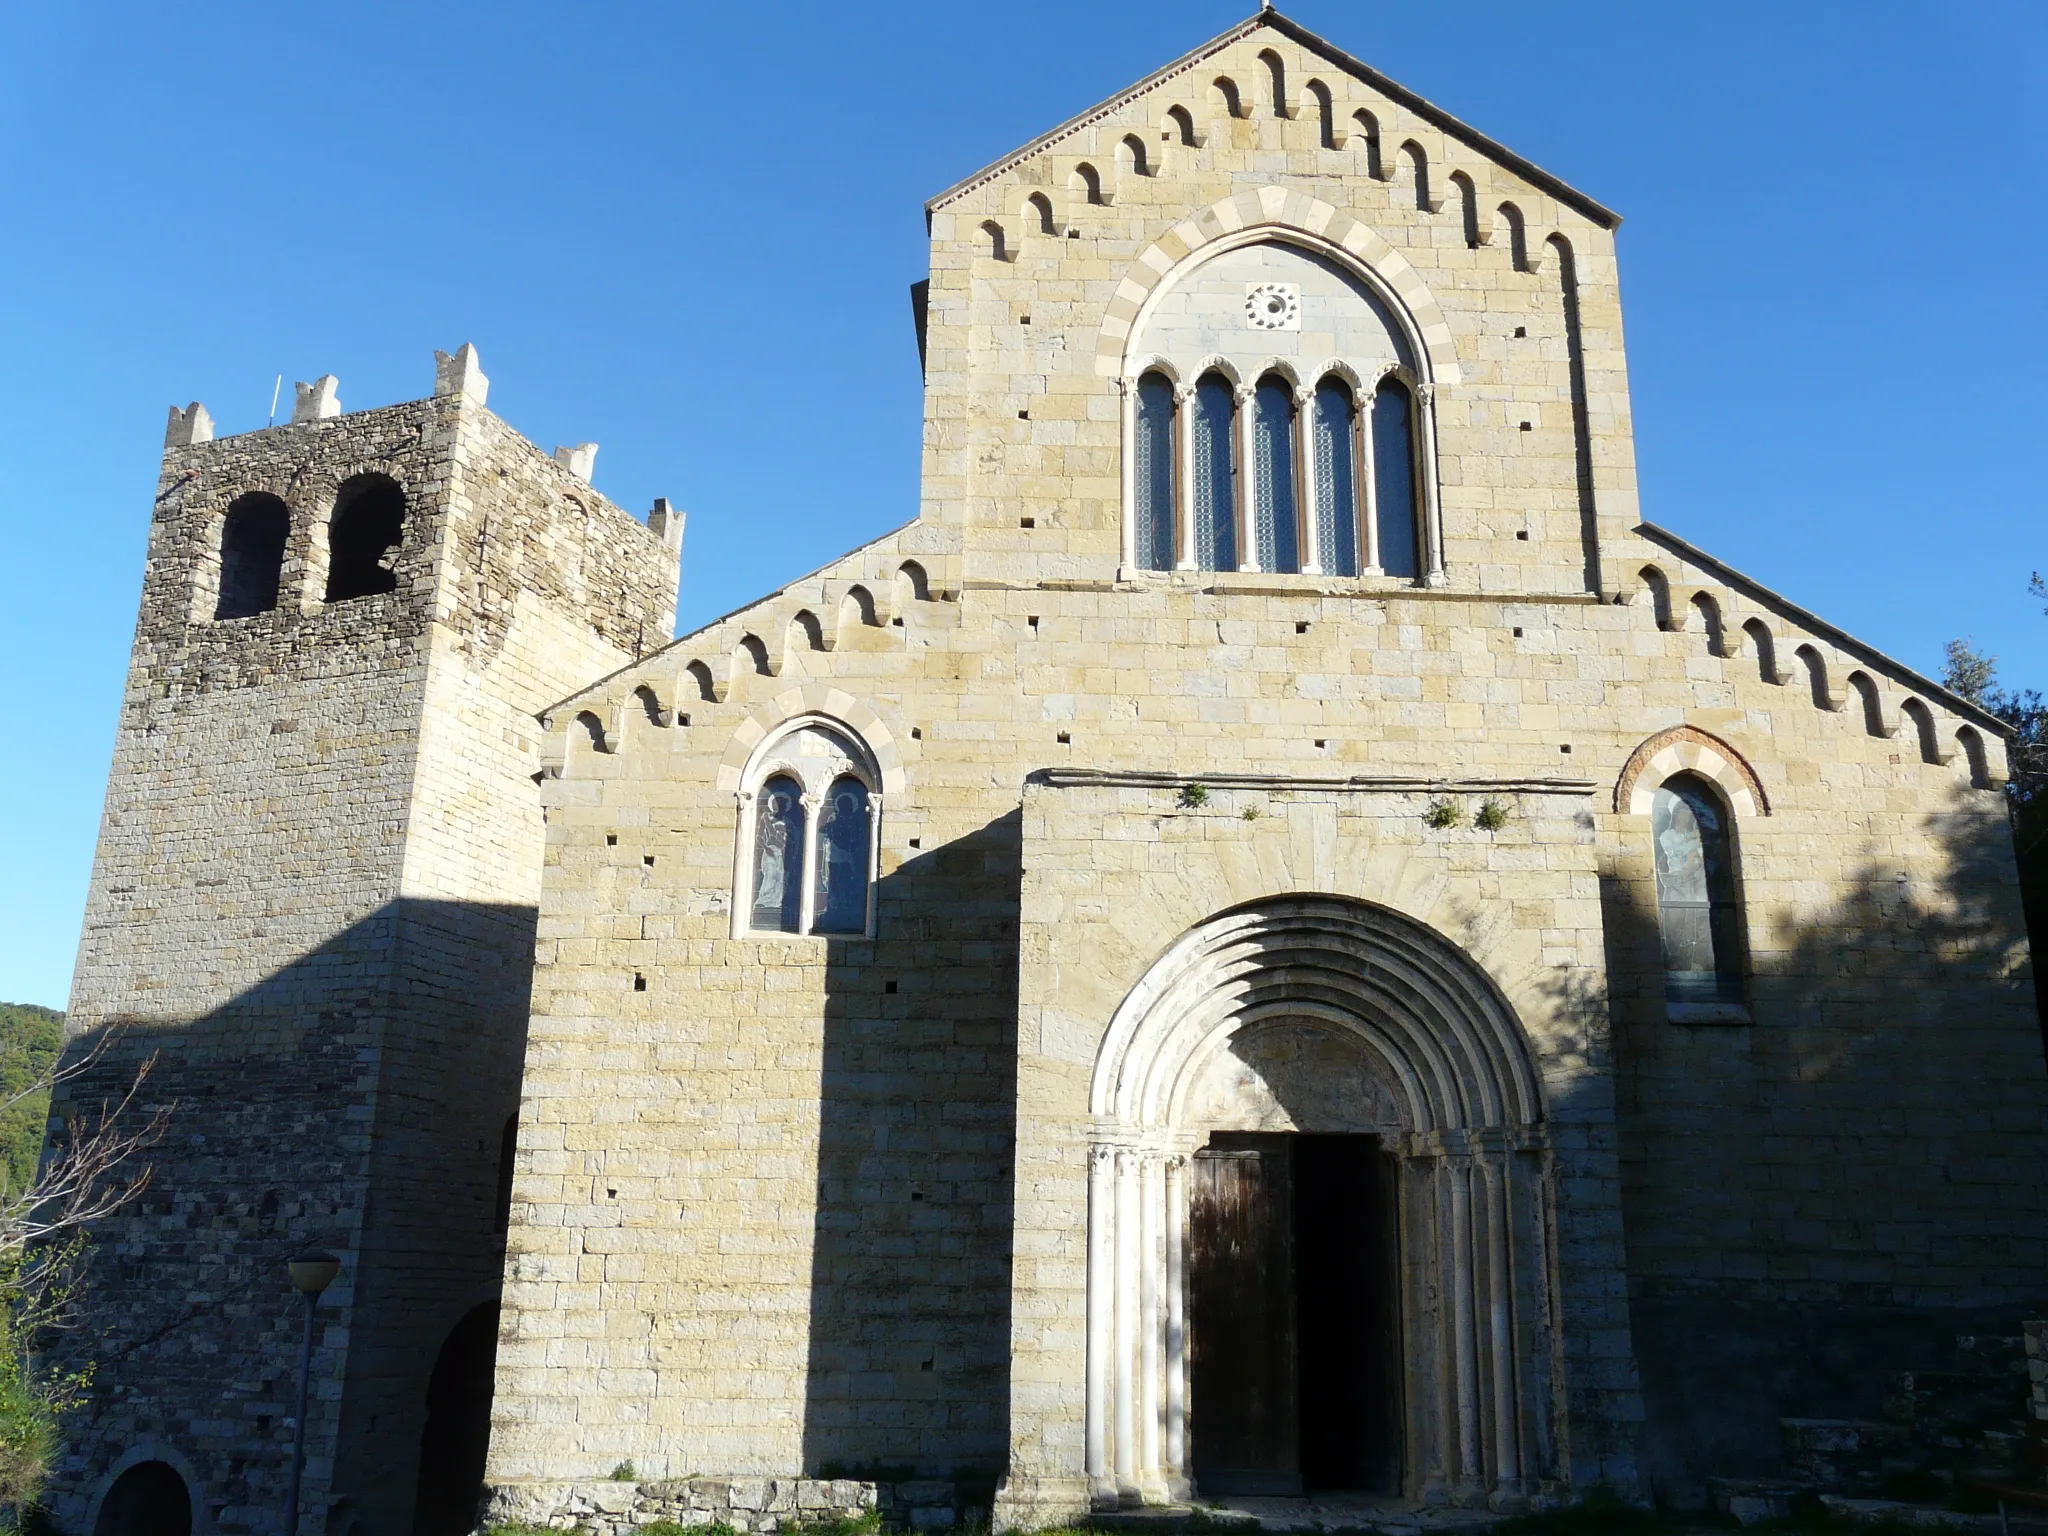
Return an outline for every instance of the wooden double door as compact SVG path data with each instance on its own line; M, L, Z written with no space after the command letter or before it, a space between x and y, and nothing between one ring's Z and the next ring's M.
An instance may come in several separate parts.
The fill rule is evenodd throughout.
M1296 1494L1321 1488L1395 1492L1402 1474L1395 1164L1374 1135L1218 1134L1192 1159L1187 1232L1191 1461L1202 1494Z

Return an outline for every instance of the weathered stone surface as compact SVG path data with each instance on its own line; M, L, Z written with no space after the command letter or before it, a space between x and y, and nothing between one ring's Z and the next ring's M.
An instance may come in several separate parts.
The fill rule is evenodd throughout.
M189 1109L148 1203L114 1225L109 1304L140 1341L62 1473L74 1525L116 1456L161 1439L213 1508L275 1506L293 1324L269 1271L290 1243L317 1239L349 1254L320 1345L312 1489L372 1530L401 1529L426 1370L456 1317L504 1284L488 1479L493 1517L615 1533L657 1518L766 1530L839 1509L942 1524L1002 1477L1001 1524L1189 1495L1166 1298L1184 1161L1220 1130L1372 1135L1398 1163L1404 1327L1403 1491L1472 1510L1553 1501L1600 1484L1698 1497L1716 1459L1782 1461L1777 1426L1819 1369L1855 1357L1820 1411L1872 1413L1888 1350L2014 1327L2048 1259L2047 1094L2002 797L2003 743L1981 712L1640 518L1610 214L1268 13L932 203L923 496L917 520L668 646L680 513L643 530L485 412L474 354L444 361L433 400L169 449L73 1015L83 1030L128 1017ZM1311 386L1327 364L1412 385L1429 557L1417 577L1148 568L1132 557L1136 456L1125 425L1141 371L1211 367ZM837 741L874 807L871 922L830 935L755 931L749 862L766 775L829 759L784 743ZM1727 812L1738 873L1742 1000L1667 1004L1650 811L1658 787L1687 774ZM347 476L392 475L418 507L385 595L326 605L324 520ZM254 488L294 512L277 612L213 623L226 506ZM1795 1458L1882 1468L1890 1426L1796 1436ZM521 1115L503 1263L488 1234L500 1126ZM1301 328L1245 328L1259 278L1299 290Z
M168 448L69 1018L79 1048L109 1028L123 1033L102 1067L71 1086L66 1105L97 1105L144 1056L157 1056L146 1098L179 1105L145 1197L105 1226L93 1279L95 1402L67 1440L53 1499L62 1520L81 1525L114 1460L145 1445L173 1463L212 1507L249 1508L260 1532L283 1501L300 1322L282 1260L310 1243L344 1255L342 1275L321 1300L308 1443L307 1505L396 1530L409 1523L427 1377L454 1323L498 1291L503 1238L494 1231L500 1148L518 1103L543 835L536 712L575 682L628 661L673 628L677 552L484 411L475 391ZM366 471L395 480L407 502L389 593L326 603L327 522L342 485ZM244 618L214 620L225 512L250 491L279 495L291 514L276 607Z

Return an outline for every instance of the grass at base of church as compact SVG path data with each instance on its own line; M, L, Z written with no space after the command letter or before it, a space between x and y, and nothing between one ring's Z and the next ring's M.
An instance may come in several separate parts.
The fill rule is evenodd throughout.
M1573 1505L1512 1517L1469 1528L1470 1536L1711 1536L1740 1529L1753 1536L1928 1536L1928 1528L1899 1521L1852 1521L1816 1506L1789 1519L1742 1527L1731 1517L1709 1510L1669 1510L1641 1508L1610 1497L1597 1496ZM880 1536L884 1529L879 1514L871 1513L856 1520L841 1519L783 1526L783 1536ZM1250 1535L1258 1529L1248 1522L1197 1510L1186 1520L1160 1527L1197 1536ZM725 1523L689 1527L667 1520L634 1527L632 1536L748 1536ZM484 1536L589 1536L587 1526L568 1530L505 1524L490 1527ZM1083 1524L1036 1531L1032 1536L1128 1536L1128 1532ZM1314 1526L1312 1536L1390 1536L1380 1526ZM988 1536L985 1521L971 1521L928 1536Z
M878 1536L883 1528L879 1513L872 1512L857 1518L830 1518L807 1522L792 1522L781 1527L784 1536L853 1536ZM632 1527L633 1536L748 1536L732 1525L722 1522L688 1527L670 1519ZM484 1536L580 1536L590 1528L581 1526L570 1528L538 1527L515 1523L488 1526Z

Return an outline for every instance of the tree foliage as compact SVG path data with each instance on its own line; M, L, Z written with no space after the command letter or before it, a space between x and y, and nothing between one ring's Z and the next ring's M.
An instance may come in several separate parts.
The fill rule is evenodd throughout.
M62 1045L64 1015L36 1005L0 1003L0 1100L14 1100L0 1118L0 1200L28 1188L34 1177L42 1146L49 1106L47 1089L21 1094L54 1071Z
M1943 681L1948 688L2002 720L2013 732L2007 748L2009 775L2006 791L2012 823L2022 900L2031 948L2038 958L2048 944L2048 708L2039 689L2008 689L1999 682L1996 657L1981 652L1965 639L1948 642ZM2044 602L2044 613L2048 613L2048 583L2036 572L2029 585L2029 594ZM2048 1037L2048 1007L2043 1008L2043 1034ZM2041 979L2036 973L2037 1003L2041 1001Z
M47 1362L45 1350L53 1331L73 1327L94 1224L134 1198L148 1182L149 1170L136 1156L160 1138L172 1109L167 1105L146 1113L138 1101L155 1058L141 1064L120 1097L93 1105L69 1102L45 1136L54 1090L82 1079L101 1063L116 1039L110 1031L68 1062L63 1061L63 1015L30 1005L0 1004L0 1530L19 1529L40 1496L57 1452L62 1417L81 1402L92 1378L91 1363L63 1370Z

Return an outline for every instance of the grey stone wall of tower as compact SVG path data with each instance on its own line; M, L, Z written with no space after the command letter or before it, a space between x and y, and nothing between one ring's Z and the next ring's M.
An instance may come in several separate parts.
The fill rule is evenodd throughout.
M681 523L663 511L645 526L490 414L472 349L443 360L434 397L342 415L330 382L305 390L293 424L213 441L202 409L174 413L156 503L140 612L71 1002L73 1051L115 1030L115 1047L54 1113L89 1112L150 1056L149 1100L177 1105L146 1194L102 1229L80 1345L98 1361L90 1402L67 1439L52 1502L63 1528L86 1530L114 1477L137 1461L168 1461L200 1500L196 1530L282 1530L300 1316L282 1261L303 1245L326 1245L345 1260L318 1313L303 1530L409 1530L428 1378L455 1324L496 1299L503 1256L496 1195L507 1124L517 1112L543 839L536 709L661 643L673 631ZM217 620L229 509L254 494L279 498L289 518L274 608ZM386 481L404 495L402 534L382 558L387 591L329 602L335 508Z

